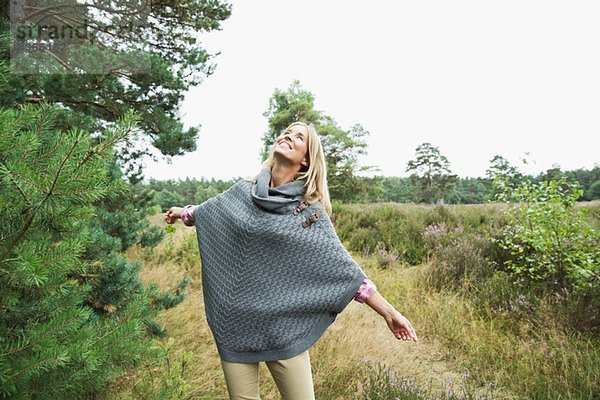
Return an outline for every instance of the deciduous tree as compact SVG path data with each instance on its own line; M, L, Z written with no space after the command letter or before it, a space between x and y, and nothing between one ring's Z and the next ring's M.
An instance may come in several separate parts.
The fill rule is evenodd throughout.
M327 163L329 188L332 198L345 202L352 201L356 196L360 196L360 191L370 189L361 185L356 178L356 172L371 169L367 167L358 167L358 156L366 154L368 131L358 123L346 130L341 128L334 119L323 112L314 109L314 95L301 87L299 81L294 81L287 90L276 89L269 102L269 107L263 115L268 119L269 128L263 137L263 147L261 154L263 161L275 140L288 125L296 121L302 121L314 124L321 138Z

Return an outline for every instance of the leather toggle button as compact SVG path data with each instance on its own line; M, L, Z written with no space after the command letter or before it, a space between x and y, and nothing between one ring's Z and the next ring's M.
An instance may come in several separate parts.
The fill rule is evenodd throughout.
M308 207L308 204L304 201L303 201L299 203L299 204L295 209L293 213L293 215L297 216L297 215Z
M307 228L309 226L313 223L317 221L321 215L321 211L317 211L317 212L310 215L302 224L303 228Z

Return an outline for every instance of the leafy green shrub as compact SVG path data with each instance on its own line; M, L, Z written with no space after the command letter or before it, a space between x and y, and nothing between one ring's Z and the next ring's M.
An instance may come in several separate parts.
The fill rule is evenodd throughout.
M584 289L598 284L600 277L600 251L598 234L587 224L586 207L575 207L575 202L583 193L575 183L570 182L563 176L557 180L545 181L535 184L523 182L516 188L507 188L498 196L500 200L509 202L511 206L505 211L510 224L505 227L504 235L496 242L510 255L503 265L513 276L530 281L545 281L550 287ZM496 184L503 187L504 183L501 181Z

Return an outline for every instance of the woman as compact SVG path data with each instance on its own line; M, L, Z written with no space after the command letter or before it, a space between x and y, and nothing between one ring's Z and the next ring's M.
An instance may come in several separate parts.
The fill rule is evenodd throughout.
M397 339L417 341L417 337L409 321L381 296L341 243L328 216L331 210L326 178L326 164L320 140L312 124L297 122L292 124L277 138L261 172L252 180L241 180L223 193L197 206L173 207L166 212L166 223L174 223L179 217L188 226L196 226L202 264L203 289L207 319L219 351L230 399L259 399L258 362L265 361L284 400L300 400L315 399L308 350L352 299L367 304L384 318L389 328Z

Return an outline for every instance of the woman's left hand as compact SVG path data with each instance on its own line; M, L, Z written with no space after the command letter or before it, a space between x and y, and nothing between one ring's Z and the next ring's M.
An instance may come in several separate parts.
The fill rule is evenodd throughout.
M413 327L409 320L406 318L399 312L383 297L379 291L376 291L369 296L365 302L367 304L374 310L384 318L389 328L397 339L402 340L408 340L417 341L418 339Z
M409 320L396 310L394 310L384 317L389 328L397 339L402 340L407 340L418 341L417 335Z

